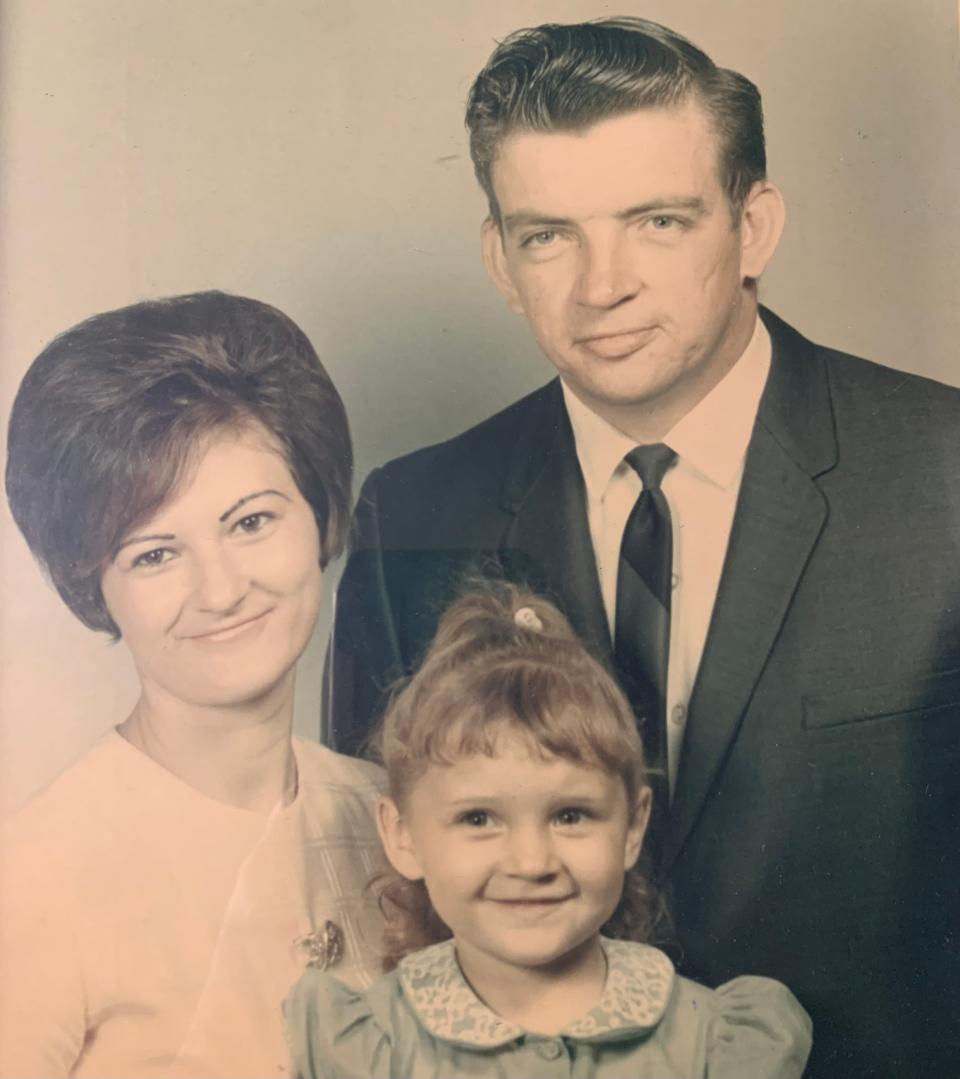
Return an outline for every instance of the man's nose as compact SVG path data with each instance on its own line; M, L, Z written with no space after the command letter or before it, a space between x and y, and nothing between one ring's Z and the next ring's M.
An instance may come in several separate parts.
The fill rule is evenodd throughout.
M237 607L247 591L249 579L232 553L217 546L198 554L194 571L194 602L199 609L213 613L226 613Z
M581 305L597 308L613 308L634 296L641 287L641 275L635 251L625 236L603 236L583 242L579 252L579 267L576 298Z
M551 876L558 871L560 863L554 848L549 829L541 826L524 826L511 829L507 839L507 846L504 861L504 870L512 875L535 879Z

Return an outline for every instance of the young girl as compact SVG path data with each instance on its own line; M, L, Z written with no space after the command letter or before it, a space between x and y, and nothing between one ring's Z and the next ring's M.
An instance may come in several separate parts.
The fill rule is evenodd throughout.
M643 942L653 919L650 893L635 868L651 806L633 713L612 678L583 648L558 610L542 600L506 585L493 592L468 595L449 608L419 671L393 701L379 735L379 749L389 777L390 795L379 803L379 828L397 879L382 897L394 916L385 975L366 992L357 993L318 971L309 970L285 1005L290 1039L301 1077L332 1077L555 1076L679 1079L789 1079L801 1076L810 1046L810 1020L786 987L767 978L739 977L713 991L676 975L667 955Z

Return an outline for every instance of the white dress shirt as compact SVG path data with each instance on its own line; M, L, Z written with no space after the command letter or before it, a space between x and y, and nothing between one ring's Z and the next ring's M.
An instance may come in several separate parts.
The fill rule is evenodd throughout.
M771 362L771 342L767 331L759 317L747 348L728 374L661 440L677 453L677 462L665 475L661 487L670 509L673 532L673 594L671 608L667 701L668 766L671 791L675 784L687 712L714 607L743 474L744 460ZM593 412L562 382L586 490L588 521L612 640L613 636L620 547L626 521L643 487L637 473L622 460L638 443Z

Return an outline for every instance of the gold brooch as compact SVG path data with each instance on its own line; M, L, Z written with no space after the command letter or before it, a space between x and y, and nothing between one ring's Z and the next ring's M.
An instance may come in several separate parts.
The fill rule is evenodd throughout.
M324 971L338 964L342 958L344 945L343 932L334 922L326 920L321 930L310 933L298 939L295 943L307 953L306 966Z

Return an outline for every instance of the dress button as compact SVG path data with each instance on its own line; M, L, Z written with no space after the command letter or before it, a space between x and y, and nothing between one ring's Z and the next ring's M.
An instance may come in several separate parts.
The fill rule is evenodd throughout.
M675 704L671 710L671 722L677 725L682 723L686 714L686 707L682 704Z
M539 1056L546 1060L555 1060L559 1058L563 1051L561 1043L558 1041L552 1040L548 1041L538 1042L535 1046L535 1050Z

